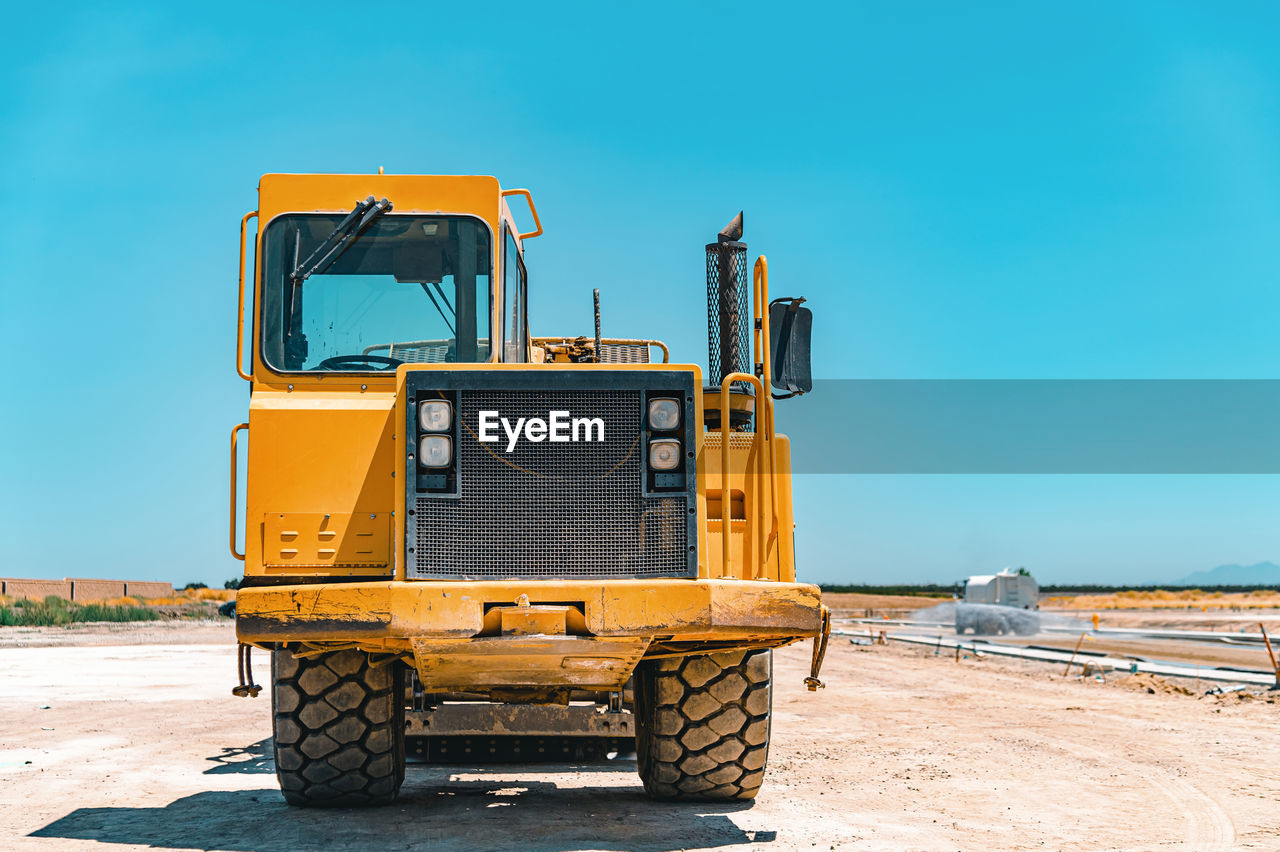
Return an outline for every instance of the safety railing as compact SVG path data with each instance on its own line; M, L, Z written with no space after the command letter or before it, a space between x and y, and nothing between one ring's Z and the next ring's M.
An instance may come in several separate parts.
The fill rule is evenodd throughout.
M658 348L662 355L662 363L669 363L670 359L669 349L665 343L659 340L650 339L612 338L601 338L602 345L609 346L645 346ZM545 347L551 345L571 345L580 339L592 342L590 338L579 338L562 336L531 337L531 345Z
M238 435L241 430L248 429L249 423L236 424L231 433L230 480L230 531L229 544L232 556L241 561L245 560L245 554L236 549L237 526L236 522L237 506L237 463Z
M732 545L730 515L732 496L731 487L729 409L730 385L735 382L751 383L756 388L758 396L763 393L763 385L758 377L746 373L734 372L726 375L722 381L720 389L721 468L722 484L720 504L721 512L722 558L721 579L732 578ZM757 428L752 439L752 455L758 468L762 466L761 440L764 433ZM752 579L758 579L764 561L758 557L752 572ZM757 533L763 530L763 518L758 518L750 527ZM753 500L753 513L760 515L759 500ZM746 554L746 542L744 537L743 548L744 569Z
M513 188L500 191L503 198L515 195L521 195L525 197L534 221L536 230L530 232L520 233L518 236L521 241L539 236L544 232L530 190L522 188Z
M756 371L760 375L763 388L759 409L764 419L763 430L767 436L768 450L770 503L772 517L765 551L775 541L778 534L779 516L777 491L775 479L776 471L774 405L771 390L771 343L769 318L768 269L767 257L760 255L753 268L753 310L755 314L754 337L756 360Z
M243 368L245 283L245 271L247 240L247 225L249 220L258 216L258 211L251 211L242 218L240 229L240 248L238 278L239 282L238 287L237 329L236 340L236 371L241 378L247 381L253 381L252 373L246 373Z
M752 471L743 473L755 476L751 527L756 539L756 552L751 571L751 580L763 577L769 549L778 535L779 513L777 499L773 401L771 396L769 352L770 331L768 313L768 267L766 257L760 256L756 262L753 275L754 347L756 376L734 371L723 378L720 389L721 518L722 556L720 577L725 579L733 577L732 543L730 517L731 499L730 437L729 399L731 383L740 382L752 384L756 392L756 425L751 447ZM770 516L766 524L766 504L759 498L760 488L769 488L768 509ZM743 549L744 575L747 541L744 534Z

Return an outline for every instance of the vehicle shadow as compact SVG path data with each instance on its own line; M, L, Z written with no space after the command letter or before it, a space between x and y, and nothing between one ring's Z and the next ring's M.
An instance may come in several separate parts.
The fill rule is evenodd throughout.
M621 761L616 765L473 766L410 766L400 799L391 806L367 809L305 809L288 807L276 788L203 792L178 799L162 807L80 808L31 833L32 837L85 840L140 846L234 852L342 848L522 849L555 852L595 849L655 852L773 842L777 835L771 831L743 831L728 815L751 807L751 803L664 803L649 801L639 784L560 787L547 772L615 772L622 778L634 778L634 762ZM539 780L517 780L521 772L537 776Z

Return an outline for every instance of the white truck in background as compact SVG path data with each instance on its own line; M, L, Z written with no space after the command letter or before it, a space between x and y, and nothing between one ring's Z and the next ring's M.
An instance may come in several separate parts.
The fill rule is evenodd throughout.
M1000 635L1010 633L1021 635L1033 635L1040 631L1040 617L1035 611L1039 605L1039 585L1025 568L1007 568L995 574L970 576L963 584L962 599L956 603L955 631L958 635L969 631L976 635Z

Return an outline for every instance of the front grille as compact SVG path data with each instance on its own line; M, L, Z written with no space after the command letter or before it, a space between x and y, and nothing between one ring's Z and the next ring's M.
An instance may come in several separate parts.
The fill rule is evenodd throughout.
M457 411L457 494L442 496L413 492L407 559L409 578L492 579L506 578L689 577L695 569L689 492L645 494L646 436L643 428L644 396L643 388L549 389L456 388ZM555 410L568 411L572 417L600 418L604 424L605 441L533 442L522 438L508 454L506 433L499 427L497 444L479 441L479 411L495 411L514 424L518 418L547 418Z

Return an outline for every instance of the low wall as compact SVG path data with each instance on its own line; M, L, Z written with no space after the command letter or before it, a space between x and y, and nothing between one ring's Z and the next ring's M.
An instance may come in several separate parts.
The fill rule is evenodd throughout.
M172 584L154 581L125 581L125 595L137 598L165 598L174 596L174 590Z
M103 601L124 596L126 584L123 580L119 581L88 578L71 578L71 600L78 602Z
M42 600L46 597L52 595L68 599L72 597L72 583L68 580L53 580L5 578L0 581L3 585L3 594L12 598L28 598L34 600Z
M61 580L43 579L0 578L0 593L11 598L24 598L39 600L52 595L79 602L103 601L127 595L140 598L153 598L170 597L174 595L172 584L154 581L105 580L93 578L65 578Z

